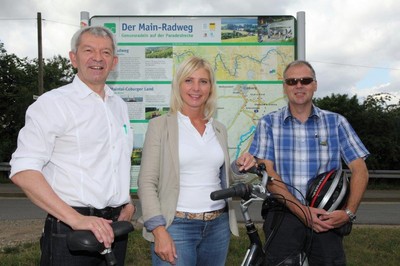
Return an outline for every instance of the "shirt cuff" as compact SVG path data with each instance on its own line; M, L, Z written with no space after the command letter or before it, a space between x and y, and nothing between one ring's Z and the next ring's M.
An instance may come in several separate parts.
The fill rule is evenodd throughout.
M19 172L27 170L33 170L41 172L43 168L44 162L40 160L36 159L28 158L18 158L16 159L11 159L10 164L11 168L9 178L10 178Z
M147 230L147 231L151 232L152 231L159 226L164 226L166 225L166 221L164 217L162 215L158 215L158 216L153 217L145 222L144 225Z

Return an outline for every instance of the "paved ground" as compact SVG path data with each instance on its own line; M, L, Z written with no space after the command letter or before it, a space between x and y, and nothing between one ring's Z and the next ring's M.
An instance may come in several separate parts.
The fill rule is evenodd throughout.
M363 202L400 202L400 190L368 190L365 194L363 200ZM0 184L0 198L21 197L26 197L24 193L22 192L20 188L13 184Z
M367 190L357 213L357 219L356 223L361 224L400 225L400 190ZM18 187L11 183L12 184L0 184L0 210L0 221L9 220L43 219L46 213L32 203ZM250 217L256 222L261 222L262 218L260 214L261 206L262 202L254 202L249 208ZM241 212L239 200L235 200L234 205L239 223L240 222L244 222ZM135 220L142 215L140 203L136 197L135 201L138 208L134 218Z
M19 188L13 184L0 184L0 250L6 246L12 246L23 242L38 241L43 224L43 220L46 214L31 202ZM388 226L400 226L400 190L381 191L377 190L366 191L366 193L357 214L358 218L355 225ZM261 222L260 209L261 203L258 202L250 207L250 214L254 221ZM141 215L141 208L139 202L137 202L138 210L134 218L135 228L141 227L136 220ZM235 205L238 221L243 223L243 218L240 213L239 201L234 201Z

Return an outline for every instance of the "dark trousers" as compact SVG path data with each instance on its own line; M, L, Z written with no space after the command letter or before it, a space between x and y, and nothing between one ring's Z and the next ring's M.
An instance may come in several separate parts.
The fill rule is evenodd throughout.
M104 256L96 252L75 251L71 252L68 248L66 240L67 233L73 230L69 226L50 215L46 216L44 230L40 240L41 252L41 266L58 266L99 265L107 265ZM73 207L81 214L88 216L96 216L115 221L117 221L119 215L122 207L114 208L107 208L99 210L93 208ZM119 265L124 265L125 255L127 246L128 236L126 235L121 237L115 238L112 247L113 252Z
M346 259L343 246L343 237L332 230L322 233L312 232L310 228L305 226L302 222L285 207L279 204L272 207L263 208L263 213L264 223L263 228L267 242L266 245L266 261L265 265L300 265L304 260L304 255L307 255L309 266L322 265L326 266L335 265L346 265Z

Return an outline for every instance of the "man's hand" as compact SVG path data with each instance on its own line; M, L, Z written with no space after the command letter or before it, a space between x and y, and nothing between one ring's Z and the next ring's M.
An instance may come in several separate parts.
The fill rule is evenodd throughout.
M325 222L330 224L335 228L336 228L340 227L348 222L349 222L349 217L344 210L336 210L331 212L327 212L324 214L320 215L320 217L319 218Z
M322 209L304 206L303 205L303 209L305 213L306 217L305 219L300 217L303 221L305 225L311 228L316 232L318 233L323 232L325 232L334 228L336 227L331 223L332 221L325 219L331 214L323 209Z
M122 209L120 214L118 218L118 221L131 221L134 214L135 214L136 210L136 206L132 203L127 203Z
M238 167L239 171L245 171L256 165L257 163L256 159L250 153L246 152L245 152L236 160L236 164Z
M106 220L106 219L94 216L88 216L80 215L71 226L75 230L88 230L92 231L95 236L100 243L103 243L106 248L110 248L114 240L114 234L113 230L111 226L112 220Z

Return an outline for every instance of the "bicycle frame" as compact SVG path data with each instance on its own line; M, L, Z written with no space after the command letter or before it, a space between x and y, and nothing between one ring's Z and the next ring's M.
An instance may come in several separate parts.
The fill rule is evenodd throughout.
M248 212L250 206L253 202L260 201L264 202L268 198L273 196L266 189L267 182L271 179L269 178L264 164L261 164L256 167L252 168L247 172L255 174L262 179L260 183L252 184L254 183L239 183L229 188L215 191L210 194L210 198L213 200L217 200L235 197L240 197L241 199L240 207L244 219L247 232L250 242L250 244L245 255L241 266L254 266L263 265L265 258L265 251L257 229ZM235 174L240 174L236 166L232 162L232 169Z
M256 184L250 183L239 183L229 188L224 189L212 192L209 197L213 200L225 199L233 197L240 197L241 201L240 206L243 217L245 221L245 225L250 242L250 243L243 260L241 266L255 266L262 265L266 257L265 251L266 243L263 245L256 227L249 214L249 206L254 202L261 201L266 204L264 201L269 198L272 198L272 194L268 192L266 188L267 182L271 180L266 171L265 165L263 163L258 165L258 167L253 167L246 172L256 174L258 178L262 178L261 182ZM300 253L299 256L299 264L304 266L308 265L306 254ZM242 173L238 169L238 168L233 161L231 168L234 173L238 175ZM283 261L277 265L281 265L286 262ZM266 239L267 243L272 239Z
M265 245L263 246L257 229L249 214L248 210L250 205L254 202L260 201L263 202L268 198L271 197L271 193L266 190L266 185L269 179L267 173L264 168L257 171L257 175L262 177L262 182L259 184L254 184L250 187L252 188L250 192L243 196L240 205L241 210L245 223L246 230L250 241L250 244L243 260L241 266L256 266L263 265L264 261L266 257L265 250ZM308 262L305 254L301 253L299 256L299 265L308 266Z
M240 205L241 210L245 223L246 230L250 241L250 244L247 250L243 260L241 266L255 266L262 265L265 258L265 254L263 246L257 229L249 214L248 210L250 205L254 202L259 201L264 201L270 194L266 189L266 185L268 178L268 176L264 168L261 165L261 171L257 172L258 177L263 176L261 184L252 185L252 189L248 195L243 196Z
M250 244L247 250L244 258L242 262L241 266L251 266L262 265L265 255L260 237L257 229L254 223L251 219L249 215L248 210L249 206L255 201L259 201L259 198L252 198L246 201L242 199L240 205L241 209L245 222L246 231L250 241Z

